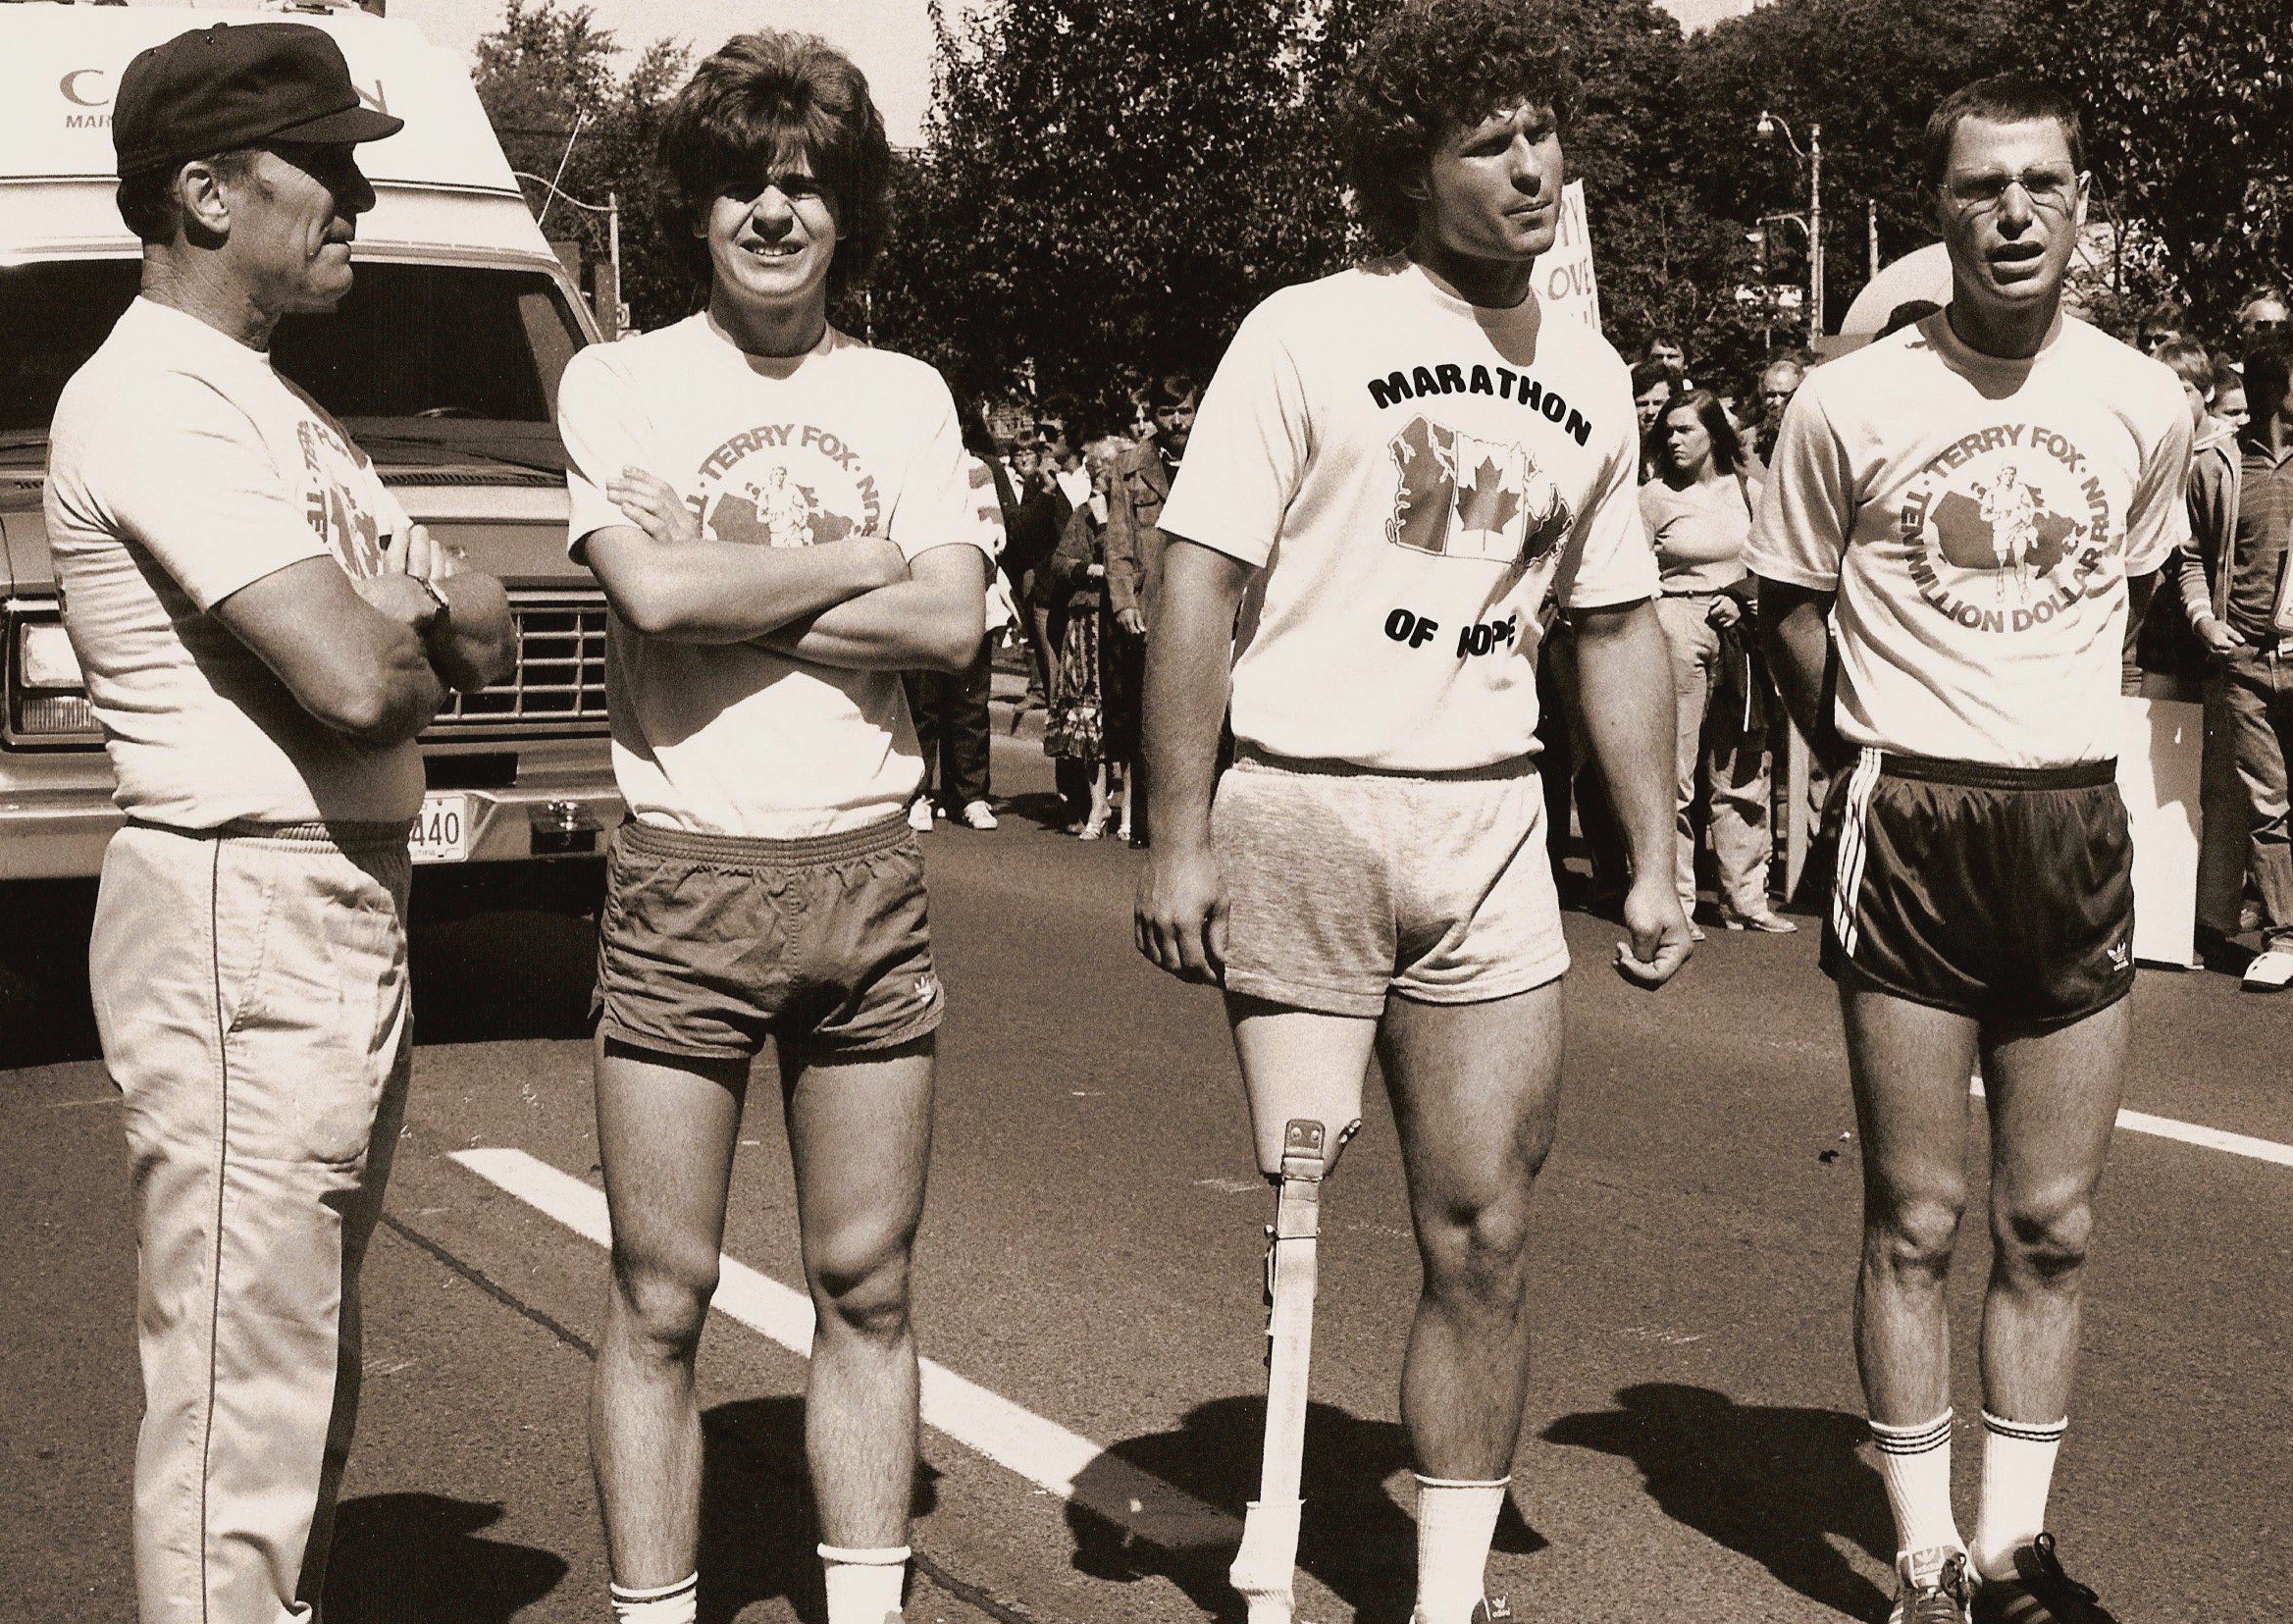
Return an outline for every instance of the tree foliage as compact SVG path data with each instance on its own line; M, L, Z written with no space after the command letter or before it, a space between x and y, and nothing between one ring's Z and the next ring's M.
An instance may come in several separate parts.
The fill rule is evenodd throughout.
M938 45L926 145L904 182L896 239L876 280L875 317L887 341L932 357L964 393L993 393L1031 374L1037 388L1101 394L1120 369L1208 368L1246 310L1270 289L1329 259L1343 242L1343 222L1324 167L1302 135L1315 120L1302 95L1303 36L1296 6L1276 0L994 0L954 19L934 5Z
M597 26L590 6L555 0L510 0L501 26L477 41L474 82L514 170L548 180L565 164L558 185L566 195L601 205L614 193L620 202L624 276L622 293L637 327L653 327L678 319L692 308L693 288L654 219L650 158L664 103L685 79L689 53L662 40L644 49L625 73L615 66L621 47L612 32ZM578 239L592 264L607 257L607 227L602 217L550 198L546 186L527 181L525 193L553 240Z
M2293 268L2293 31L2284 0L2023 0L2012 32L2017 53L2045 63L2082 104L2097 192L2114 217L2157 244L2165 277L2187 301L2201 329L2225 336L2242 295L2256 286L2281 282Z

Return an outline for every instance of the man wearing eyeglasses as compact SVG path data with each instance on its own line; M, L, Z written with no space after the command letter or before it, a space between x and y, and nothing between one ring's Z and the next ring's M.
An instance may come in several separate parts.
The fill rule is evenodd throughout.
M1775 671L1801 728L1841 768L1826 814L1841 853L1821 962L1839 985L1866 1176L1855 1342L1883 1479L1897 1523L1900 1624L2110 1624L2092 1591L2067 1577L2043 1519L2070 1392L2093 1211L2122 1087L2133 970L2130 838L2115 785L2122 637L2171 548L2185 539L2191 418L2171 372L2060 310L2064 272L2086 213L2087 185L2077 111L2049 86L2009 76L1974 83L1944 100L1925 131L1926 182L1954 275L1949 306L1811 375L1787 412L1750 548ZM1968 1076L1980 1067L1992 1132L1994 1255L1981 1325L1985 1454L1972 1546L1959 1536L1951 1505L1948 1273L1964 1204Z

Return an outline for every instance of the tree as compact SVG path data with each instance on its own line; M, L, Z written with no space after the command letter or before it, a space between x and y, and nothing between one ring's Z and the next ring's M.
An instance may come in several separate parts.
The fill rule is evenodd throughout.
M2164 271L2177 286L2201 328L2225 335L2244 292L2293 272L2293 40L2283 0L2022 0L2011 46L2022 59L2042 62L2082 103L2097 201L2126 227L2129 238L2155 242Z
M611 32L597 26L591 7L554 0L510 0L501 26L477 41L474 82L513 169L548 180L565 166L557 184L566 194L599 204L615 192L621 205L623 294L638 328L653 327L678 319L692 308L693 285L653 215L657 195L649 165L664 103L686 77L688 52L661 40L647 47L625 75L613 66L621 48ZM554 239L579 239L593 264L606 256L606 228L602 218L552 199L545 185L525 182L529 200Z
M1764 142L1754 132L1763 110L1781 117L1802 148L1821 126L1824 166L1827 316L1834 325L1867 278L1865 205L1877 202L1881 259L1887 262L1935 238L1920 193L1920 142L1927 120L1944 95L1967 82L2019 64L2007 44L1997 0L1772 0L1747 15L1722 22L1689 41L1682 54L1672 130L1682 179L1710 214L1749 228L1766 214L1806 210L1809 177L1781 131ZM1788 228L1768 231L1771 269L1804 253L1802 233Z
M1330 263L1344 233L1329 180L1297 133L1311 123L1298 70L1305 41L1297 5L1272 0L993 0L955 20L935 4L935 95L925 146L903 181L895 240L875 281L874 315L884 340L935 360L962 393L992 394L1030 379L1038 389L1101 396L1123 368L1208 370L1247 309L1275 287Z

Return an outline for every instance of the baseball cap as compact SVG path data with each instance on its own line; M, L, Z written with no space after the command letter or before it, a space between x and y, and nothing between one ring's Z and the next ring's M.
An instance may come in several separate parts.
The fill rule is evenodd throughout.
M112 130L119 173L124 176L281 138L309 143L353 143L380 139L401 131L404 121L362 105L339 44L326 31L306 25L285 23L220 24L183 33L138 54L124 73L115 97Z

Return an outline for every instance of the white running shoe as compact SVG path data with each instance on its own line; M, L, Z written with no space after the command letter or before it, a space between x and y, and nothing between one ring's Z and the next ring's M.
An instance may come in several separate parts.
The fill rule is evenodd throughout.
M907 821L912 830L918 832L929 832L933 825L933 810L928 800L919 798L911 804L907 815Z
M2241 979L2242 986L2246 991L2272 992L2284 990L2293 980L2293 945L2273 943L2250 962L2244 970Z
M1967 1624L1972 1579L1965 1551L1953 1547L1937 1547L1917 1552L1900 1554L1897 1561L1899 1584L1897 1598L1888 1617L1888 1624Z
M997 817L989 803L982 799L968 802L962 811L962 821L969 828L982 831L994 830L999 826Z

